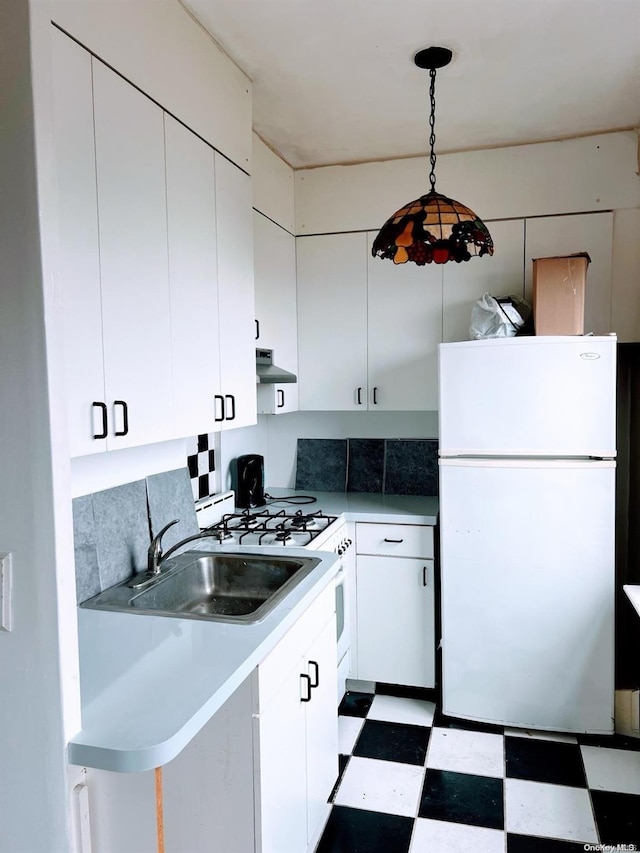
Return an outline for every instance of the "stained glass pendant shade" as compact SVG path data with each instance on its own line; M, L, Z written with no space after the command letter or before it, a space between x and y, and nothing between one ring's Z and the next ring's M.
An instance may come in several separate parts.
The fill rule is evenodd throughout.
M382 227L372 246L372 255L390 259L397 265L410 261L419 265L430 263L442 264L450 261L463 262L474 256L493 255L493 241L486 226L470 208L436 191L435 186L435 83L436 69L448 64L452 56L451 50L440 47L432 47L418 52L414 58L417 67L429 69L431 78L430 93L431 110L430 115L430 179L431 189L428 193L405 205L393 214Z

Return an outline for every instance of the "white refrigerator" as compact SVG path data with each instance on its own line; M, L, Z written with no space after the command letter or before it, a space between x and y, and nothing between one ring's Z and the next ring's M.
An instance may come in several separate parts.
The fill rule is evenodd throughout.
M440 438L439 442L443 714L454 717L549 731L605 733L613 732L614 674L614 572L616 337L526 337L441 344L439 348Z

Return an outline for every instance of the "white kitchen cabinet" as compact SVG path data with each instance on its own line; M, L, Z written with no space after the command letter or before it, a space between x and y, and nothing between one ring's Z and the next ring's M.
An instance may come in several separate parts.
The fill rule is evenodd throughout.
M258 211L254 211L253 216L256 332L255 347L273 349L274 364L297 375L298 371L296 266L295 237ZM280 414L298 410L298 383L258 384L258 414Z
M92 59L102 308L102 321L106 400L110 411L109 450L166 440L173 437L173 405L171 383L171 328L168 266L164 131L162 109L98 60Z
M56 286L63 306L64 339L68 430L71 456L78 456L108 449L104 418L107 414L104 384L104 366L102 344L102 317L93 110L91 57L87 52L57 29L52 29L52 68L53 110L55 143L54 150L58 189L59 262Z
M587 269L585 304L585 332L592 332L597 335L606 334L616 330L611 328L611 278L613 231L613 212L591 213L526 219L525 276L527 298L532 302L532 258L568 255L580 252L587 252L592 260Z
M296 242L298 291L299 406L301 410L365 410L367 406L367 272L366 259L367 235L363 232L297 238Z
M220 394L220 352L218 340L218 303L214 150L165 112L164 121L166 156L166 177L171 334L170 343L174 412L174 436L185 437L213 431L215 394Z
M473 304L487 292L496 297L514 295L524 299L524 220L515 220L494 221L487 224L496 248L494 255L474 258L467 262L446 264L443 268L442 295L443 323L443 342L470 340L469 329Z
M415 525L392 525L357 523L356 528L357 558L357 678L362 680L429 688L435 687L435 618L433 528Z
M216 400L216 427L221 429L234 428L255 424L257 419L255 355L255 309L253 255L253 228L251 178L216 151L215 160L216 213L220 365L220 392Z
M255 717L255 733L256 765L260 767L256 796L256 853L304 853L317 835L327 808L327 800L338 775L336 625L334 587L330 586L274 650L259 670L258 713Z
M437 347L442 335L442 305L441 268L392 265L371 257L370 248L376 234L364 232L297 238L298 275L298 325L300 410L432 410L437 408Z
M437 345L442 339L442 283L443 267L432 265L418 266L411 263L397 265L371 255L371 247L378 232L369 232L367 250L368 336L368 409L391 411L437 410L438 404L437 365Z

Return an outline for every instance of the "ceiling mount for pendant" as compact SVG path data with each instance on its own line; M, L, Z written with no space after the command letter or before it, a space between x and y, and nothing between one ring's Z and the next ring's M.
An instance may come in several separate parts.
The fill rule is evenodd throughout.
M430 47L417 52L414 57L414 62L420 69L438 69L446 66L451 62L453 54L450 49L443 47Z
M437 192L435 188L435 86L436 70L450 64L453 55L451 50L444 47L433 46L417 52L414 57L415 66L430 71L430 138L430 178L431 190L420 198L405 205L391 216L383 226L373 243L372 254L393 260L396 265L411 261L417 264L456 262L467 261L473 256L493 255L493 242L486 226L470 208Z

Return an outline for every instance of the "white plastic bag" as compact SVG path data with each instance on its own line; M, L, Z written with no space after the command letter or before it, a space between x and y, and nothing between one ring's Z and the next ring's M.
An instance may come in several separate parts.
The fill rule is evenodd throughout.
M471 322L469 330L470 339L475 339L509 337L514 337L524 324L525 320L516 307L513 298L497 299L486 293L473 304L471 315Z

